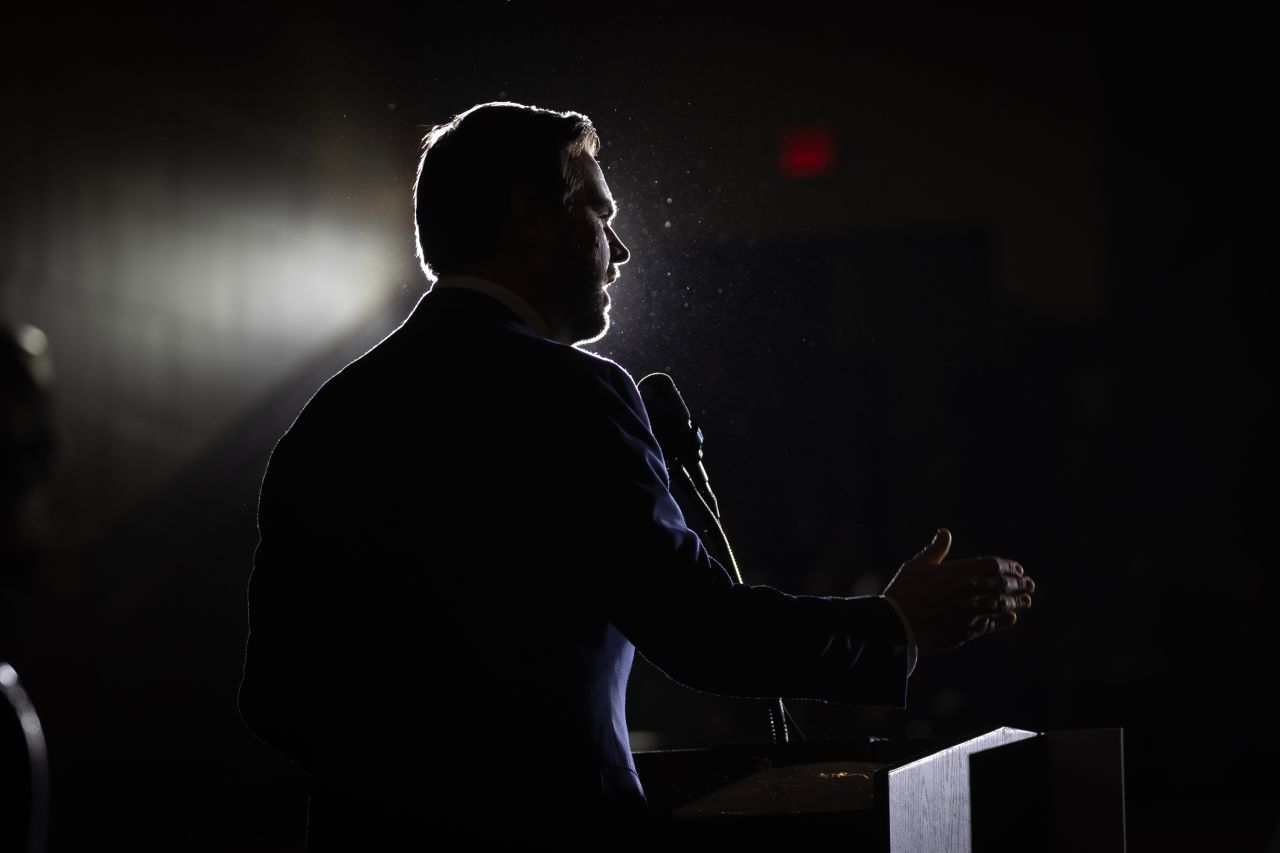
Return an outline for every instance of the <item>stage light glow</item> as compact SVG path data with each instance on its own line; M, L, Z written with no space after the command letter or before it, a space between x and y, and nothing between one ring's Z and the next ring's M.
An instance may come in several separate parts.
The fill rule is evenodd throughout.
M52 391L71 440L82 450L67 477L90 483L98 496L84 512L88 530L124 513L232 427L255 405L297 382L295 374L376 321L419 279L404 234L410 229L401 187L386 187L386 198L371 197L366 186L330 188L321 172L305 181L295 174L241 174L218 168L172 172L153 164L134 164L107 170L68 170L26 207L18 225L13 275L26 284L5 312L35 324L17 333L27 352L56 351L59 373ZM368 331L374 344L381 328Z

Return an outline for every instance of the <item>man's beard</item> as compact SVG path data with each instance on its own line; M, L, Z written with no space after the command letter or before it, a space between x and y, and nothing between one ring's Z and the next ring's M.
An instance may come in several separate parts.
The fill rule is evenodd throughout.
M607 333L610 323L608 314L609 298L604 289L604 283L589 254L566 247L566 262L561 280L564 294L563 306L564 316L574 343L589 343L600 339Z
M608 312L609 297L599 285L595 284L592 290L581 293L569 310L568 319L575 343L590 343L600 339L607 333L610 323Z

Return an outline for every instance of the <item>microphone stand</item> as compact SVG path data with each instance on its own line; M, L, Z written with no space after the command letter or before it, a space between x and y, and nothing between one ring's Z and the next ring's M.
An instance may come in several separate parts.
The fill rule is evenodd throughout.
M718 502L711 488L706 470L701 460L703 435L682 401L669 377L662 374L650 374L654 377L662 376L676 397L671 403L679 401L679 409L688 431L686 436L682 428L679 443L668 440L663 448L673 492L679 491L683 496L675 495L682 508L695 507L708 524L703 529L704 536L714 530L718 549L722 551L738 584L745 583L726 532L723 526ZM781 697L771 701L768 707L771 735L773 743L789 743L792 730L801 741L806 738ZM699 475L696 480L689 468L690 464L695 467ZM655 381L649 384L654 387L662 383ZM641 386L650 377L641 378Z

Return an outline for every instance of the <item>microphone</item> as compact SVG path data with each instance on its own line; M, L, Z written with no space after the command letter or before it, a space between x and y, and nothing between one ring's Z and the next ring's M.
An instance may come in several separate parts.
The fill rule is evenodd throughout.
M717 500L711 488L708 475L702 460L703 433L694 421L671 376L664 373L651 373L642 378L637 385L649 416L654 435L665 456L669 469L674 465L683 466L689 474L695 488L716 518L720 515Z

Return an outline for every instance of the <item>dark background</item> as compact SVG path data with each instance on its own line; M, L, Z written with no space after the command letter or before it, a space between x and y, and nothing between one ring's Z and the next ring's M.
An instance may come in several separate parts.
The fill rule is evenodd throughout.
M788 3L750 14L738 6L506 3L389 13L370 5L298 14L222 10L56 11L12 22L3 67L0 319L45 332L67 452L45 502L42 547L5 565L4 658L16 665L42 714L52 758L56 848L299 849L307 777L243 729L236 714L257 488L271 446L318 384L396 325L426 284L413 259L410 195L420 136L476 102L506 99L589 114L605 142L599 158L622 211L615 227L633 254L613 292L613 331L593 348L633 373L672 371L707 435L706 460L747 581L813 594L872 594L943 525L954 531L954 556L996 553L1019 559L1038 582L1035 607L1015 630L920 664L906 712L794 703L808 736L954 736L1001 724L1033 729L1125 728L1130 849L1264 850L1280 819L1274 724L1274 448L1263 432L1273 410L1272 346L1273 51L1259 17L1223 5L1193 13L1069 4L1034 11L913 4L891 13ZM760 705L686 692L638 662L628 705L635 749L768 737ZM835 140L835 167L811 178L787 178L778 161L787 132L817 125ZM332 695L361 730L359 673L334 673ZM532 763L556 750L532 731L521 735Z

